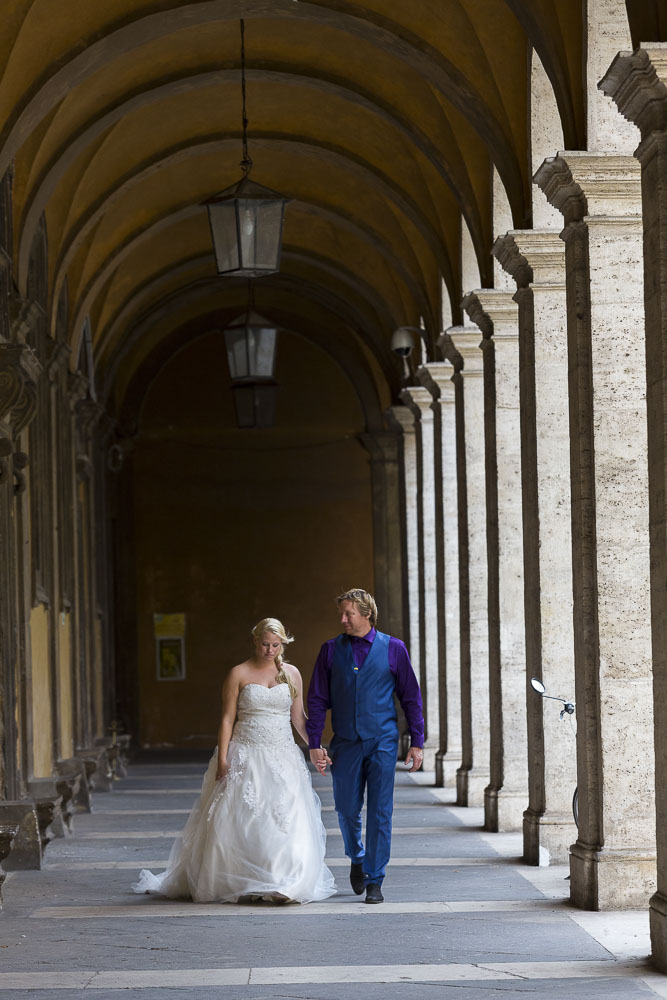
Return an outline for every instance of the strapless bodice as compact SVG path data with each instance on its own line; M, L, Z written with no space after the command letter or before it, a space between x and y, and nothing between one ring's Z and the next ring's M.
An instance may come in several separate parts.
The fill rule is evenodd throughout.
M232 740L246 745L271 748L294 743L290 721L291 697L288 685L283 683L269 688L257 683L249 683L243 687L239 694L237 706L237 718L232 735Z

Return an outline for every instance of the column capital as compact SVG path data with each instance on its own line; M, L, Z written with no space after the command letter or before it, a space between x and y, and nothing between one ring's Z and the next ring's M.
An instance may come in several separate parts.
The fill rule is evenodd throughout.
M558 152L556 157L546 159L535 174L533 180L541 189L551 204L562 212L566 224L583 220L587 216L599 216L615 218L641 215L641 168L634 156L576 151Z
M465 309L483 333L486 339L493 337L494 340L518 338L518 307L510 290L487 289L478 289L466 296L463 303Z
M639 128L643 140L652 133L667 129L667 43L643 43L633 52L620 52L614 59L607 73L599 83L598 88L615 102L621 114Z
M394 426L404 435L415 434L415 429L416 419L412 409L405 405L395 405L388 408L386 412L386 416L389 424Z
M454 371L453 365L448 361L441 362L430 362L418 368L416 374L421 384L431 391L434 403L441 402L452 402L454 398L454 386L452 382Z
M456 327L450 327L439 335L438 342L438 346L443 356L453 367L455 373L461 370L463 363L463 358L457 350L451 338L451 332L461 328Z
M462 359L461 374L466 378L483 375L483 358L480 338L481 332L479 328L463 327L451 327L448 332L449 336L454 347Z
M511 231L497 239L493 247L493 253L505 268L514 278L519 288L524 288L533 283L540 286L564 287L565 279L565 246L558 231L551 229L541 230L519 230Z
M422 385L405 387L400 394L401 399L407 407L411 409L417 419L422 423L428 422L433 419L433 413L431 407L434 397L429 389Z

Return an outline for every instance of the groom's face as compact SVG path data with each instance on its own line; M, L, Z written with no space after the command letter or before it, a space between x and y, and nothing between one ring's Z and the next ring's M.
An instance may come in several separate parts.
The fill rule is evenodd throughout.
M341 622L344 632L350 635L362 636L370 631L370 627L369 616L363 616L354 602L345 599L339 606L339 610L341 617Z

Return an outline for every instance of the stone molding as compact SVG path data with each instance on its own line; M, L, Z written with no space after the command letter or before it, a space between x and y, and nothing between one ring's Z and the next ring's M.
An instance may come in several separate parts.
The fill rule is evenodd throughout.
M393 422L404 435L415 433L415 416L411 408L406 405L398 405L389 407L387 413L388 419Z
M422 385L417 386L410 386L400 392L400 397L406 406L411 409L417 419L423 423L433 419L433 413L431 407L434 397L431 390ZM437 387L434 383L434 388L437 392Z
M641 202L641 168L634 156L576 151L565 151L545 160L535 174L533 180L542 190L550 203L562 213L566 224L582 220L587 216L609 216L614 218L632 215L641 217L639 209Z
M643 43L633 52L620 52L613 61L607 73L599 83L598 88L614 101L622 115L638 127L643 140L653 132L667 130L667 43Z
M451 328L448 332L450 340L456 351L462 359L461 375L465 378L478 377L483 377L483 360L480 337L481 331L476 327Z
M503 268L515 281L519 288L527 287L532 282L534 277L532 268L525 257L521 252L516 241L514 232L510 231L503 236L498 236L492 247L492 252Z
M503 267L514 279L519 289L525 288L532 284L547 287L565 289L565 247L558 231L550 229L542 230L520 230L510 231L495 241L492 251Z
M450 327L441 334L438 340L438 345L443 357L454 367L454 374L459 373L463 365L463 360L460 354L455 347L451 337L451 332L463 328L454 327Z
M485 339L504 340L518 340L518 307L513 298L513 294L510 290L486 289L478 289L468 295L463 302L464 307L473 320L484 334Z
M451 362L447 361L441 362L430 362L420 367L416 373L417 377L422 385L430 391L433 399L432 406L442 403L455 403L455 389L452 379L454 372Z

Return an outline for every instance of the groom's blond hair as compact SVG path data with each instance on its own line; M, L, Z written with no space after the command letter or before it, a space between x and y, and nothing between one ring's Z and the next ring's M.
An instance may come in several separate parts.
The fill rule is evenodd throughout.
M371 594L360 588L353 588L341 594L336 598L336 602L339 608L342 602L347 601L353 602L362 616L369 617L371 626L376 627L378 618L378 614L376 602Z

